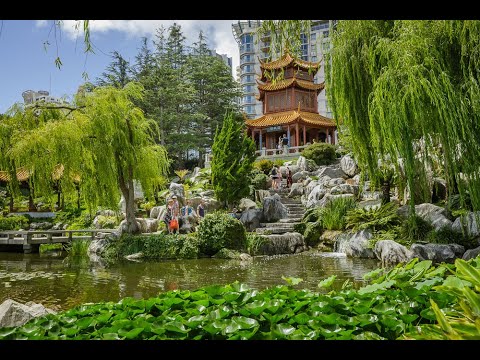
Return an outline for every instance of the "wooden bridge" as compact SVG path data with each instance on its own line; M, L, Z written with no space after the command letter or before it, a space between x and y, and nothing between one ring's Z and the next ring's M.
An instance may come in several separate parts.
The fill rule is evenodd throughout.
M25 253L38 253L40 245L43 244L69 243L75 240L95 240L97 233L112 233L118 230L115 229L82 229L78 230L46 230L24 231L0 231L0 252L11 251L22 251Z

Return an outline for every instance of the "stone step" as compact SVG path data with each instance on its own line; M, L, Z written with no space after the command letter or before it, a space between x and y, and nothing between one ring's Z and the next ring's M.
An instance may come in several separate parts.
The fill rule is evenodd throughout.
M281 223L297 223L301 222L302 218L303 217L291 217L287 218L281 219L278 221Z
M294 225L301 223L299 222L277 222L273 223L260 223L261 228L262 227L269 228L275 228L275 227L287 229L293 229Z
M299 211L287 211L287 215L299 215L303 216L305 213L305 211L303 210Z
M306 210L305 206L301 205L293 204L284 204L288 211L289 210L300 210L304 211Z
M267 235L274 234L278 235L279 234L284 234L288 232L293 232L293 229L274 228L258 228L255 230L257 234L263 234Z

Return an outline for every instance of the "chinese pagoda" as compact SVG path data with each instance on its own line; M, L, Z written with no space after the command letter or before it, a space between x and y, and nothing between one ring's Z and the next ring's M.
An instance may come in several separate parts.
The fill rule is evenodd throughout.
M315 142L324 142L335 143L334 133L336 129L335 121L318 113L318 95L324 88L324 82L316 84L313 79L320 67L320 62L309 62L292 57L288 50L281 58L270 62L264 62L259 60L262 73L260 78L257 82L259 91L257 99L262 101L264 115L256 119L246 120L247 132L254 140L258 149L277 149L278 139L286 133L288 140L288 146L293 147L300 146ZM269 73L274 77L283 71L283 79L271 82Z

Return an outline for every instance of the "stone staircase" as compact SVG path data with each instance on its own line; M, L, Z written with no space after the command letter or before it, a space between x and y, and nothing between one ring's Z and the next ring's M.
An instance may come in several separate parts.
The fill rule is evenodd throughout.
M282 204L286 206L287 210L287 218L281 219L277 222L269 223L260 223L261 227L256 229L256 233L267 235L278 235L288 233L295 232L294 227L295 225L300 223L303 216L306 210L300 199L287 198L290 189L286 188L286 178L282 182L282 188L279 190L270 190L270 194L272 195L276 193L280 196Z

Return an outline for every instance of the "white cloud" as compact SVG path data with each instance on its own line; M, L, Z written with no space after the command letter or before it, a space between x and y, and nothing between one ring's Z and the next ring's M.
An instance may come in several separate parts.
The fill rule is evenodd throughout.
M235 75L235 69L239 64L239 59L238 46L233 36L231 25L238 20L90 20L90 30L91 36L100 36L112 31L117 31L125 33L129 37L140 37L145 36L150 38L162 24L166 29L174 23L179 24L186 39L187 45L197 41L199 30L203 30L208 39L210 47L214 49L220 54L226 54L232 58L233 68L233 72ZM82 25L79 21L71 20L63 20L63 30L69 39L75 39L79 36L82 36ZM47 20L37 20L36 26L42 27L47 25Z

